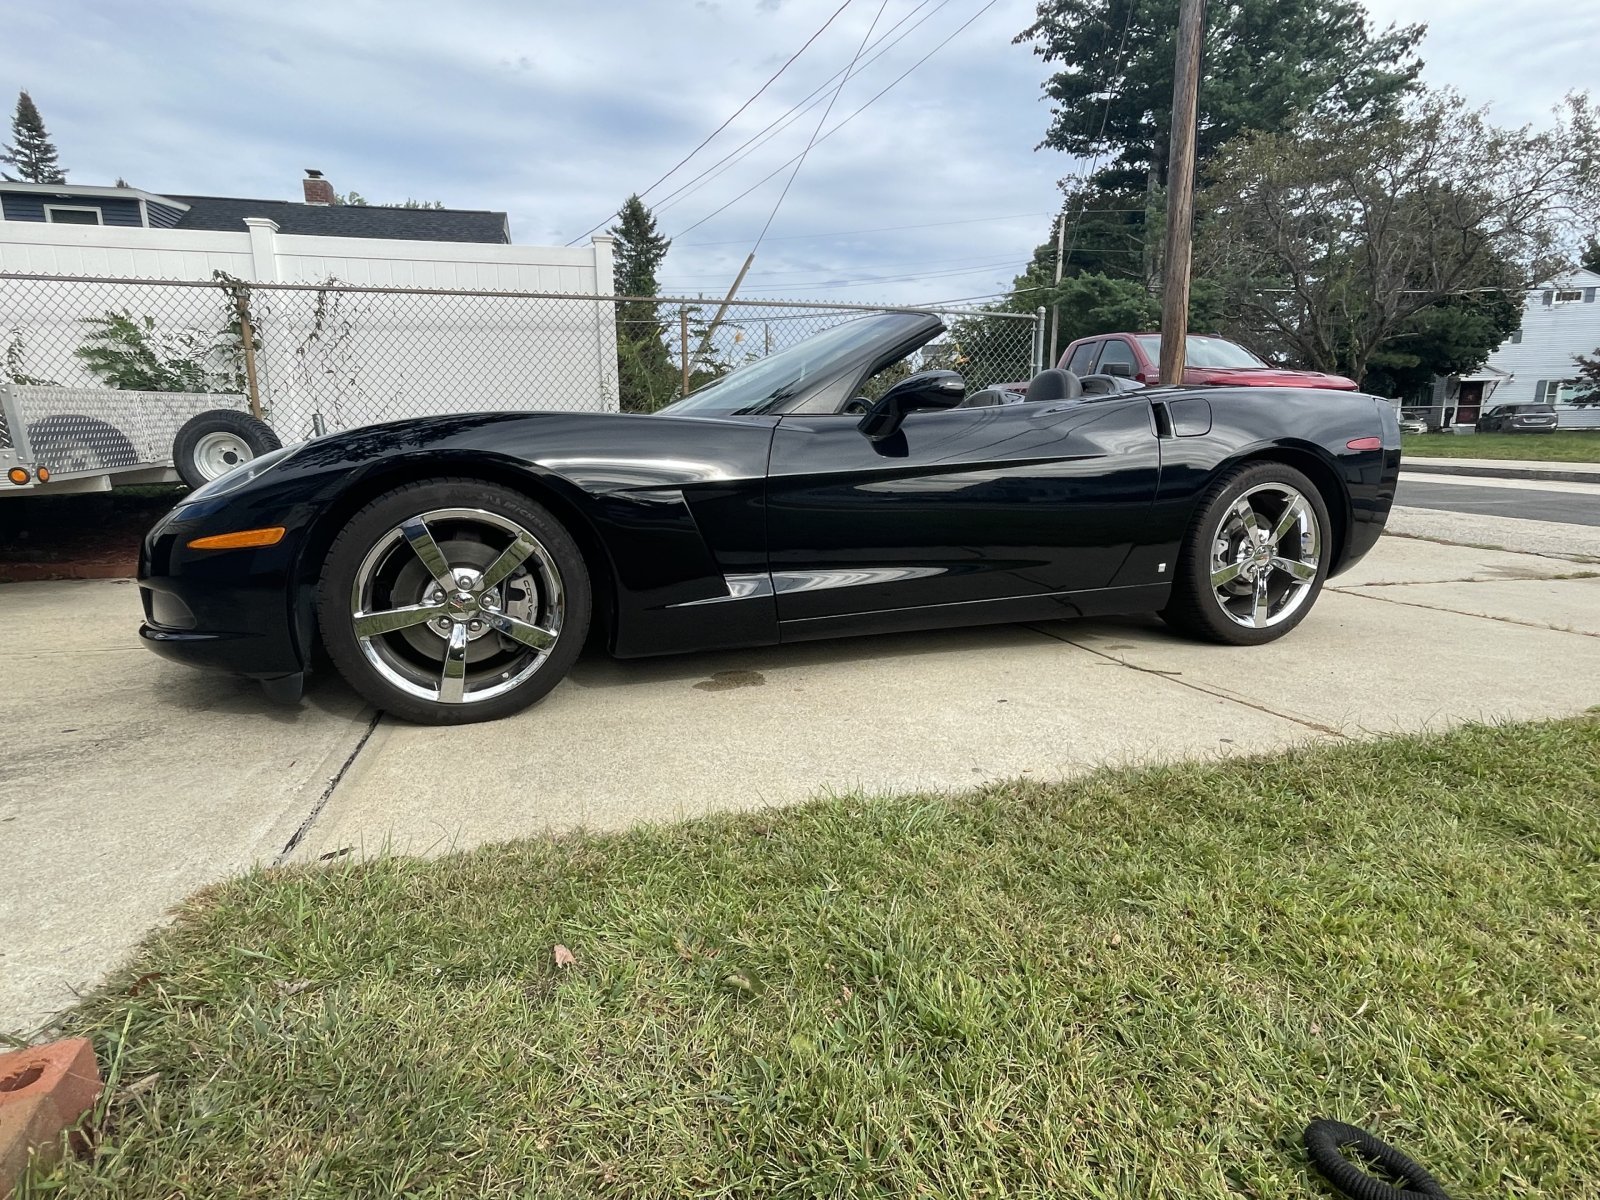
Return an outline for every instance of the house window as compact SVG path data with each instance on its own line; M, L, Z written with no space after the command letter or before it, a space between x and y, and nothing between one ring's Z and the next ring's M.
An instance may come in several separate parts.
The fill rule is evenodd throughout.
M1523 332L1520 328L1512 333L1510 340L1512 344L1520 344L1523 340Z
M1556 290L1554 297L1554 303L1561 304L1583 302L1585 292L1581 289L1568 289L1566 290Z
M101 208L96 207L57 205L44 205L45 220L50 223L59 223L97 225L103 225Z

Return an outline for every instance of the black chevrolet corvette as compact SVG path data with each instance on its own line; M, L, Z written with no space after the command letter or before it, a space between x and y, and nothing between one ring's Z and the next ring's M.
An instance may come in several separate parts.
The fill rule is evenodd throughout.
M432 417L358 429L266 454L189 495L147 535L139 569L147 645L177 661L258 677L275 696L294 699L320 650L374 706L419 722L448 723L500 718L538 700L567 673L595 625L616 656L641 656L910 629L1152 611L1186 634L1241 646L1279 638L1306 617L1324 581L1359 560L1376 542L1392 504L1401 453L1396 417L1389 403L1366 395L1276 388L1130 388L1125 380L1046 370L1017 393L966 394L960 375L942 370L911 376L869 401L870 380L942 332L937 317L903 311L860 318L736 370L657 414L498 413Z

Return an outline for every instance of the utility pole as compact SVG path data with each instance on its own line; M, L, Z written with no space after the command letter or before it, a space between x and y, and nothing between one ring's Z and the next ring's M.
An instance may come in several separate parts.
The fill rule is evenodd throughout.
M745 277L754 261L756 251L752 250L737 275L726 296L717 310L698 346L695 357L699 359L703 358L714 336Z
M1066 210L1064 206L1058 218L1057 238L1054 277L1055 289L1058 294L1063 272L1064 239L1066 220ZM1053 296L1051 310L1050 352L1047 366L1054 367L1056 363L1058 350L1059 301Z
M1180 0L1168 172L1168 192L1161 333L1160 380L1162 384L1181 384L1185 368L1191 269L1193 210L1196 154L1197 101L1204 30L1205 0Z

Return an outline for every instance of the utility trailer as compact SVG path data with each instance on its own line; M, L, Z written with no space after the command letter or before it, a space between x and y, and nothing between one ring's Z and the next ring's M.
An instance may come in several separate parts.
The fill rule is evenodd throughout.
M280 444L268 425L251 415L244 395L141 391L0 383L0 497L102 492L116 485L183 481L196 487Z

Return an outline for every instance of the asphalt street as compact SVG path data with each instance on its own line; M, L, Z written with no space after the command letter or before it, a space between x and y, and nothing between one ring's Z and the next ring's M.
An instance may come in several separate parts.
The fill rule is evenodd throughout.
M1397 492L1396 504L1401 506L1469 514L1600 527L1600 485L1488 479L1412 474L1403 471Z

